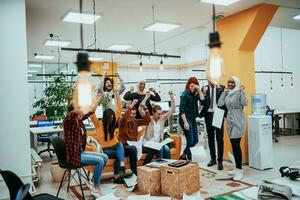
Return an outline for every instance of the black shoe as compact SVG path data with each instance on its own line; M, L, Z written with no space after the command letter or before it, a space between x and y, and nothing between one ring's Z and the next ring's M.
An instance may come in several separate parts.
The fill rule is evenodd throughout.
M207 165L207 167L210 167L218 163L216 163L216 160L215 160L210 160L210 161Z
M182 154L179 159L180 160L188 160L187 155L186 154Z
M114 183L119 184L125 184L125 182L123 178L116 178L118 179L114 179Z
M119 178L126 178L130 176L132 176L132 174L133 174L131 170L130 169L127 173L126 168L125 166L121 166L120 169Z
M218 162L217 170L218 169L219 170L223 170L223 166L221 162Z

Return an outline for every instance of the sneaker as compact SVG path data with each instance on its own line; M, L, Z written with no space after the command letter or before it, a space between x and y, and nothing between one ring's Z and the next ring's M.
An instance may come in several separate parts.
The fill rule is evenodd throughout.
M133 174L131 170L127 172L126 169L126 167L125 166L121 166L120 169L119 176L118 174L119 178L126 178L130 176L132 176L132 174Z
M219 170L223 170L223 166L221 162L218 162L217 169Z
M207 167L210 167L216 164L217 164L216 160L210 160L210 161L207 165Z
M232 169L234 170L230 170L228 173L228 175L233 176L235 175L236 171L236 169Z
M240 169L236 169L236 172L233 178L234 181L241 181L243 178L243 171Z

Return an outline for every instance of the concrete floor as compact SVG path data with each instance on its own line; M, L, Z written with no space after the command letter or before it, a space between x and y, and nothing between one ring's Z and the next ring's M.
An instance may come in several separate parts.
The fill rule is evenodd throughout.
M252 184L256 185L260 184L263 180L272 180L280 178L279 168L282 166L291 166L300 165L299 161L300 161L300 136L298 135L296 136L281 136L278 143L273 143L273 155L274 161L272 169L262 171L251 168L244 166L244 181L248 182ZM49 155L46 153L41 156L44 162L44 164L41 169L42 179L37 187L37 193L41 193L46 192L55 195L59 186L59 183L53 183L50 171L50 162L56 158L50 159ZM220 171L216 170L216 166L209 168L209 169L218 173L224 174L232 168L232 164L228 162L224 162L224 170ZM70 191L67 195L65 187L61 191L60 196L66 199L75 199L75 196ZM200 166L205 168L206 164L203 164ZM209 155L207 148L206 150L207 155ZM201 141L203 141L201 137Z

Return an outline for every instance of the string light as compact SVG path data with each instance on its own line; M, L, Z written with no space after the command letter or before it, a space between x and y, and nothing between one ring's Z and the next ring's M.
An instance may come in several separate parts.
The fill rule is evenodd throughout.
M273 88L272 79L272 73L271 73L270 86L270 91L273 92Z
M160 69L161 71L164 70L163 61L161 58L160 65Z
M293 75L291 73L291 87L292 89L294 85L293 82Z
M283 90L284 85L283 84L283 75L281 73L281 89Z

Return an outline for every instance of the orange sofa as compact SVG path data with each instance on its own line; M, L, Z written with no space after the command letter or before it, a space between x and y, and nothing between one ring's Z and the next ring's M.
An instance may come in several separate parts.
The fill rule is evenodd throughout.
M181 139L180 135L179 135L175 133L171 134L171 136L172 140L173 138L173 142L171 144L171 159L178 160L180 156L181 148ZM115 159L109 159L103 171L103 173L108 173L113 172L114 168L114 163ZM99 140L97 137L98 134L97 134L95 130L91 131L87 131L87 136L91 136L92 137L99 142ZM141 159L137 161L137 166L142 166L146 157L146 153L145 155L144 153ZM92 146L88 144L86 146L86 151L95 151L95 148ZM130 169L129 159L127 156L125 159L125 165L127 169ZM142 127L142 129L138 134L138 139L143 135L145 131L145 127ZM88 166L90 167L86 167L86 168L89 172L93 170L92 166Z

